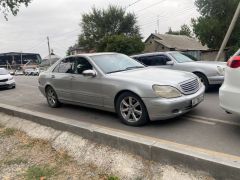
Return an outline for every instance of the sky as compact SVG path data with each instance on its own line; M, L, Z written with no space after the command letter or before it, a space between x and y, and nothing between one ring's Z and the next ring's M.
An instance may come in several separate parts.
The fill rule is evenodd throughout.
M26 52L39 53L43 59L48 55L47 36L49 36L51 49L53 49L55 54L64 57L69 46L73 45L77 42L78 36L81 32L81 28L79 25L81 21L81 15L90 12L92 7L101 8L99 9L106 8L110 5L116 5L128 8L126 12L131 12L136 14L141 33L145 40L148 36L158 30L157 21L159 17L159 33L163 33L167 32L170 26L174 30L179 30L182 24L190 24L191 18L195 18L199 15L194 4L194 0L50 0L33 0L31 4L28 7L22 6L17 16L8 15L8 21L5 20L2 14L0 14L0 53L11 52Z

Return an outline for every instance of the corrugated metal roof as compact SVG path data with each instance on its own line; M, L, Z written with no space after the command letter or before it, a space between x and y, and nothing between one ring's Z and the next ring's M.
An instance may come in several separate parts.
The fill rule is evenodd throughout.
M160 34L151 34L155 36L154 40L158 43L162 44L167 47L170 48L175 48L175 50L206 50L210 49L206 46L203 46L197 39L188 37L189 36L182 35L178 35Z

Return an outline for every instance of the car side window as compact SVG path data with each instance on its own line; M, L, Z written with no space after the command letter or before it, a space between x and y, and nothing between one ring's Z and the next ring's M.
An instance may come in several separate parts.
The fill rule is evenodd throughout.
M156 56L152 56L149 58L151 62L151 66L157 66L166 65L168 60L169 62L170 60L167 56L163 55L158 55Z
M151 59L150 61L149 57L145 56L146 57L139 57L138 60L139 61L145 65L150 66L151 66Z
M162 55L157 55L153 56L147 56L139 58L139 61L148 66L157 66L166 65L167 62L172 60L169 59L171 58L166 57L168 56Z
M92 70L93 68L91 64L90 64L88 60L82 57L77 57L75 58L74 67L74 74L81 74L84 72L82 71L88 70Z
M70 57L70 58L63 59L55 68L53 71L53 72L60 73L73 73L73 70L74 58Z

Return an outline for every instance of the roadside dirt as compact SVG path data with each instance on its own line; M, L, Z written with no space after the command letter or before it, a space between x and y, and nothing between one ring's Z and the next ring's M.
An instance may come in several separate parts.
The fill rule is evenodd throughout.
M18 180L22 179L31 180L43 180L47 179L60 180L73 180L77 179L84 180L166 180L214 180L209 174L199 171L193 171L180 167L173 167L146 160L138 156L90 141L70 132L60 131L19 118L0 113L0 180Z
M15 179L26 179L28 180L39 179L43 180L48 179L66 179L70 180L75 179L97 179L106 180L112 178L114 178L107 175L101 174L94 165L80 165L71 157L63 150L61 151L57 151L53 149L50 143L46 141L38 139L33 139L28 136L24 133L13 129L8 128L0 127L0 179L6 180Z

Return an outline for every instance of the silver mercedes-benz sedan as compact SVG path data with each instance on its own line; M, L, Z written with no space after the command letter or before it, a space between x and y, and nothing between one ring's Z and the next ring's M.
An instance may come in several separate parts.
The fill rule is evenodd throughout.
M43 95L45 95L49 106L54 108L57 107L62 103L67 103L100 109L113 112L117 112L122 122L128 125L137 126L144 125L150 120L162 120L175 117L187 112L203 101L205 88L198 77L191 73L171 70L146 67L140 63L125 55L116 53L96 53L94 54L84 54L66 57L58 61L45 72L41 73L39 77L39 88Z
M176 70L180 70L194 73L195 74L199 77L204 84L207 90L209 86L214 85L219 85L223 83L224 79L224 71L226 67L226 62L204 61L194 61L185 55L179 52L175 51L170 51L168 52L158 52L141 54L132 56L132 58L133 58L144 64L148 66L158 67L163 68Z

